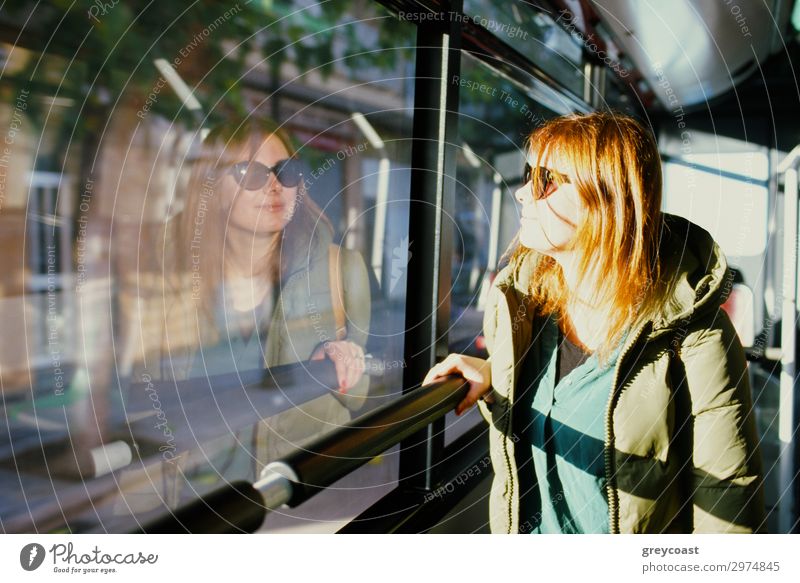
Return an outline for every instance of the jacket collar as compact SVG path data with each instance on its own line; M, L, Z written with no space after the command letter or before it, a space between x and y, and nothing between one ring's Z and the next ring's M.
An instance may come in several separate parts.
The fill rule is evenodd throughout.
M730 292L731 280L727 276L727 262L719 246L707 231L684 218L663 212L663 224L660 246L663 277L670 278L667 297L660 315L653 320L649 337L655 337L681 326L719 308ZM533 274L532 261L523 261L516 264L509 264L499 272L495 285L506 291L512 290L521 298L526 297Z
M307 249L303 252L298 253L292 262L288 267L287 271L283 278L284 282L300 273L309 272L314 268L315 264L322 262L327 262L329 245L333 242L333 235L325 225L318 225L315 229L310 239Z

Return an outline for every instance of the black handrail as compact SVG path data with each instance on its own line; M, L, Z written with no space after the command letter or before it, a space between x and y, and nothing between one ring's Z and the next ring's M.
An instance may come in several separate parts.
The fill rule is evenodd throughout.
M468 386L462 377L453 375L444 381L411 391L396 401L385 405L325 436L308 448L296 451L283 460L297 476L288 505L294 507L398 443L451 411L467 394Z
M301 404L335 392L339 388L334 362L328 359L275 366L267 369L243 371L179 381L159 381L131 383L125 393L125 419L131 419L142 413L155 413L153 399L158 397L158 408L170 422L175 439L176 453L195 448L198 444L221 437L232 429L244 428L284 412ZM113 434L114 440L126 441L141 458L161 456L156 444L162 432L148 416L124 423L122 418L118 422L122 428ZM365 360L365 374L379 377L384 374L385 362L368 356Z
M193 501L169 515L141 527L140 532L151 534L193 533L215 534L255 532L263 522L268 510L261 494L253 485L245 481L236 481L227 485Z
M142 526L136 532L157 533L185 533L253 532L260 526L267 511L286 503L293 508L375 457L449 412L467 395L468 385L462 377L453 375L439 382L416 389L326 435L302 450L297 451L280 461L269 464L265 470L265 478L253 485L241 482L231 483L154 522Z

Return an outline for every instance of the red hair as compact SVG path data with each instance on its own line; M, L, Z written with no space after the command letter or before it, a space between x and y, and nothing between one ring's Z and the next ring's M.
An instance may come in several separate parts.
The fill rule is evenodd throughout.
M652 134L633 118L604 112L583 115L575 114L553 119L535 130L528 139L528 149L536 155L536 166L552 156L564 162L568 177L583 202L585 213L577 228L572 247L578 255L579 290L584 282L593 284L591 298L581 298L605 316L608 324L606 339L597 349L601 362L615 349L628 327L655 315L661 306L665 292L660 291L660 271L658 246L662 223L661 205L662 189L661 160ZM517 238L509 249L511 263L517 265L524 261L533 262L529 296L541 313L563 317L577 299L568 289L560 265L552 258L522 246ZM539 185L533 184L534 192Z

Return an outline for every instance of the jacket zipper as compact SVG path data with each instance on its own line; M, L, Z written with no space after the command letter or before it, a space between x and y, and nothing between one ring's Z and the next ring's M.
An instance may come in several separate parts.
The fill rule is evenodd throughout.
M502 444L508 478L508 499L507 514L508 518L507 527L507 534L512 534L513 514L513 498L515 485L514 482L514 474L508 449L508 445L509 433L513 433L513 427L511 423L511 418L513 407L511 400L511 396L515 391L517 379L516 362L512 371L512 380L507 399L506 423L503 432L503 437ZM513 317L510 313L510 309L506 298L506 305L509 310L509 314L513 323ZM512 336L512 351L515 344Z
M514 480L515 474L512 468L510 456L508 450L508 439L514 439L513 432L512 418L513 404L511 401L511 396L515 391L518 378L516 362L512 372L511 387L508 394L507 404L507 410L505 414L506 421L503 433L502 445L508 478L508 494L507 515L508 519L507 524L507 534L512 534L513 514L513 498L515 485ZM506 297L506 307L509 312L509 317L513 323L514 318ZM514 341L512 330L512 347L520 343ZM533 334L534 323L532 321L531 326L531 334Z
M633 338L619 355L612 383L612 390L609 396L606 409L605 424L604 463L605 467L606 489L608 501L609 521L609 534L619 534L619 522L617 498L617 493L612 478L613 454L614 454L612 429L613 409L613 404L619 391L617 385L621 366L625 357L630 350L638 341L647 324L646 323L640 326Z
M638 341L648 323L644 323L637 331L634 338L624 349L618 359L613 381L611 393L607 405L605 424L605 441L604 450L605 470L609 511L609 534L619 534L619 520L617 498L617 493L612 482L613 449L612 444L612 413L613 403L618 392L617 383L620 369L624 358L630 350ZM710 285L705 281L695 292L695 298L694 303L695 307Z
M504 430L503 448L507 471L507 475L509 476L508 509L508 519L507 534L512 534L513 514L513 498L515 485L514 482L514 475L508 450L508 434L511 430L511 407L510 404L506 415L507 421Z

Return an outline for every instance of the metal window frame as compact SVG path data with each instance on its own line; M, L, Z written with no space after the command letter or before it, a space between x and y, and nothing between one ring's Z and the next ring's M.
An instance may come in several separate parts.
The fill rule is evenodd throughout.
M596 107L568 89L511 46L466 18L451 18L438 21L420 18L421 13L440 12L463 15L462 0L435 2L418 2L395 0L376 0L391 11L417 23L414 113L412 140L409 231L411 257L407 269L407 281L404 353L407 364L403 378L403 393L415 389L432 365L448 353L448 330L450 322L451 256L454 236L445 223L446 216L452 214L455 202L455 179L458 125L459 85L452 83L454 75L459 77L462 55L468 54L514 84L538 102L535 91L550 91L562 98L571 110L587 112ZM476 479L453 496L431 499L430 493L462 471L466 460L486 459L488 448L484 426L478 425L446 447L444 440L445 421L443 417L402 442L399 458L400 468L397 488L364 512L341 532L420 532L432 526L431 517L441 516L479 483Z
M451 86L452 77L460 75L461 25L451 19L443 21L420 21L417 26L414 111L412 142L409 217L409 242L411 255L407 270L406 316L404 353L407 364L403 377L403 393L413 390L431 367L448 353L448 330L450 318L451 259L453 246L453 234L446 222L447 216L453 216L455 193L456 147L452 137L458 133L458 91ZM401 488L431 490L438 480L437 470L444 448L444 419L440 419L418 433L401 442L399 483ZM461 10L461 0L447 3L446 10Z
M407 269L407 283L404 352L407 364L403 378L403 392L413 391L433 364L448 354L448 331L450 320L450 261L453 245L451 230L445 227L446 215L452 215L455 202L455 174L457 150L459 86L452 83L453 76L459 76L462 55L466 52L504 78L508 79L533 98L532 82L545 90L559 95L573 111L591 111L595 107L567 88L510 45L464 16L462 0L425 1L376 0L392 12L417 25L414 112L412 140L409 231L410 259ZM445 477L436 468L452 446L444 446L444 420L439 420L424 431L401 443L399 487L429 491ZM423 18L432 11L461 16L435 20Z

